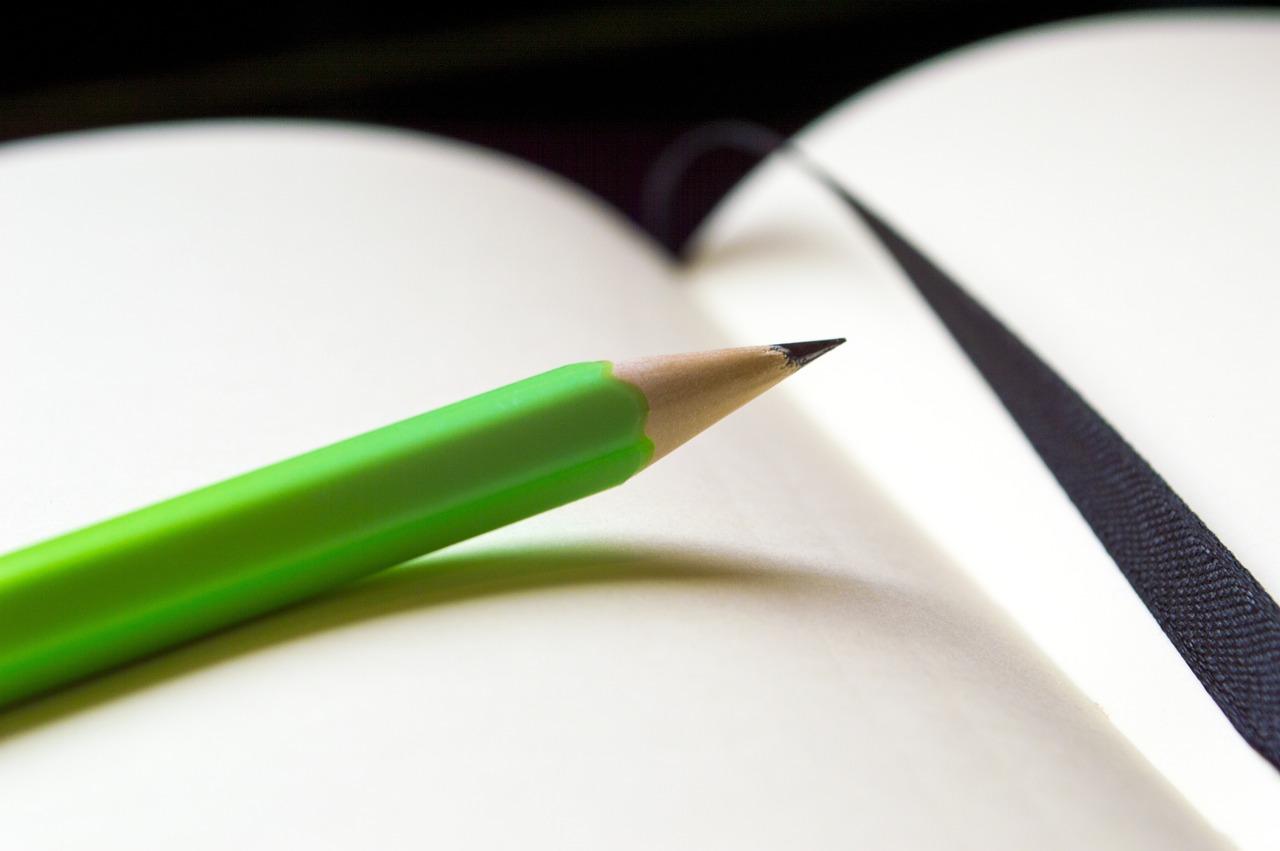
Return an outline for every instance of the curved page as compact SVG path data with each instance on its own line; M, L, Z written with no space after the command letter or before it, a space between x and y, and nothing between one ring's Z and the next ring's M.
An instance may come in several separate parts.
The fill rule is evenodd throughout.
M398 568L342 591L0 714L0 844L9 847L225 848L246 842L267 847L667 848L1030 847L1206 847L1219 840L1089 703L778 394L745 409L618 489ZM666 261L604 209L550 177L458 145L392 132L320 125L230 124L141 129L14 145L0 155L0 469L0 546L16 546L571 361L710 348L724 341L680 290ZM791 381L833 389L821 361ZM814 308L801 337L826 334L829 318Z
M1273 445L1280 423L1277 265L1280 260L1280 100L1261 80L1280 76L1280 17L1270 13L1098 19L1003 38L926 64L847 102L799 136L800 147L911 239L1041 354L1142 452L1275 596L1280 593L1280 456ZM1020 625L1189 799L1235 840L1263 848L1279 843L1280 777L1240 739L1186 667L989 390L883 252L842 206L791 165L779 162L761 171L719 211L703 235L692 273L701 302L739 340L771 328L794 334L816 313L847 331L849 356L830 365L834 388L790 387L802 408Z

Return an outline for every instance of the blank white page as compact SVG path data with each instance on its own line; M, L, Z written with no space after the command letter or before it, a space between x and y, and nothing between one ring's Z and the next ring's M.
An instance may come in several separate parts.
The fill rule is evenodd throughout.
M0 715L0 846L19 848L847 848L1206 847L1220 840L1090 705L947 561L777 395L759 400L620 488L464 544L331 595ZM548 176L460 146L395 132L318 125L237 124L144 129L17 145L0 154L0 365L0 546L15 546L570 361L711 348L723 342L682 294L666 261L602 207ZM790 381L822 382L839 350Z
M1280 591L1280 374L1280 88L1267 82L1280 79L1280 15L1199 14L1101 19L1050 27L999 39L927 63L848 101L799 136L800 146L936 260L1053 365L1122 432L1274 594ZM1214 823L1251 848L1280 845L1280 776L1242 741L1193 677L985 384L876 243L829 194L792 166L775 163L745 185L706 229L693 275L703 304L738 341L775 328L793 334L815 313L847 326L850 339L834 389L784 388L1059 665Z

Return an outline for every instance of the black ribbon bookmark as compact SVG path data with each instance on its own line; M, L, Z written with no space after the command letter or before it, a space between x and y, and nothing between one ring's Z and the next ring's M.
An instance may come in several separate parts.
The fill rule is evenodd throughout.
M887 224L829 178L818 175L878 237L999 398L1197 678L1244 739L1273 765L1280 769L1280 609L1253 576L1173 490L1105 419L1005 326Z
M716 147L751 151L761 158L782 149L837 196L877 236L1004 405L1199 681L1245 740L1275 767L1280 768L1280 609L1253 576L1122 436L1022 341L926 257L837 182L772 131L736 121L702 128L676 144L655 165L648 193L650 223L656 235L674 248L686 234L674 234L670 216L677 188L694 160Z

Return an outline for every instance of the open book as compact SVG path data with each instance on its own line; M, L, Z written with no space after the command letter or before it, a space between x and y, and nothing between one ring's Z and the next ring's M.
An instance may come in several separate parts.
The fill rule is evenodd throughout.
M691 263L680 267L602 205L552 176L454 142L373 128L262 121L127 129L9 145L0 156L0 549L5 551L567 362L835 336L851 342L621 487L411 563L332 594L0 714L0 842L4 847L613 848L1195 848L1280 842L1280 777L1239 739L1189 673L1000 408L867 233L821 187L784 162L769 164L737 190L700 235ZM1277 213L1280 137L1273 94L1253 84L1280 69L1280 18L1229 17L1097 22L1020 36L942 59L841 106L797 143L909 233L1095 401L1274 593L1280 591L1275 400Z

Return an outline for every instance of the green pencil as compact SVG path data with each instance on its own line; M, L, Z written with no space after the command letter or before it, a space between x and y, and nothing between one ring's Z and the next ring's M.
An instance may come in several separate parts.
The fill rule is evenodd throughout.
M8 704L279 607L523 518L614 486L843 340L702 352L622 362L594 362L566 366L29 547L0 557L0 705Z

